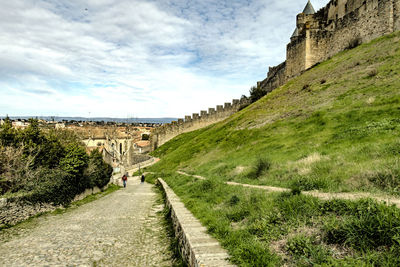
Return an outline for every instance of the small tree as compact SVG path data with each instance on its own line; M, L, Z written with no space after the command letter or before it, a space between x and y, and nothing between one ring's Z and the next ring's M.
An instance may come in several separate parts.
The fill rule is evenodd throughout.
M12 128L12 123L9 117L7 116L4 121L4 123L0 128L0 145L4 146L8 146L15 145L16 141L16 130Z
M89 157L89 162L88 167L85 171L85 175L90 181L90 186L93 187L93 186L104 187L109 181L113 170L112 167L103 160L101 152L96 149L92 151Z
M71 174L76 175L82 175L84 170L88 165L89 157L86 152L84 147L79 144L75 143L74 143L67 145L65 149L65 156L64 158L60 160L60 167L65 171Z
M266 93L265 91L260 88L262 87L256 86L252 86L250 90L250 98L252 103L256 102L258 100L264 96L266 95Z

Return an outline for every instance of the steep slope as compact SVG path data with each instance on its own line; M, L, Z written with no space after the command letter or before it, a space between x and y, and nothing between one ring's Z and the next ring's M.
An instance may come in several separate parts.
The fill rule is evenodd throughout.
M395 33L342 53L311 69L225 121L197 131L181 135L160 147L154 154L162 159L150 169L154 173L147 176L149 182L161 176L182 200L187 208L198 218L229 252L232 261L240 266L400 266L400 209L369 199L353 201L339 199L333 200L322 200L309 195L333 195L313 192L306 194L299 192L316 189L322 191L335 192L348 191L352 197L356 191L368 191L361 196L384 194L379 199L400 198L400 33ZM243 183L287 187L293 190L264 190L255 188L227 185L228 180Z
M400 32L373 41L348 51L343 52L311 69L225 121L206 128L179 136L159 148L154 154L162 159L154 170L174 171L178 169L212 178L219 178L241 182L288 187L298 187L303 190L348 191L364 190L371 191L384 191L396 194L400 193L400 59Z

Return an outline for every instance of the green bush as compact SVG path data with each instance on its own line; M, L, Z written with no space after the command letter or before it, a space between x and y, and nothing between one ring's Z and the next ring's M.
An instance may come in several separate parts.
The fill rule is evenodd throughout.
M89 157L86 152L84 146L77 143L73 143L68 145L67 145L65 149L66 154L64 158L60 160L60 167L65 171L73 175L82 175L84 170L87 166L88 165Z
M76 195L93 186L103 187L108 183L113 169L103 161L101 153L97 151L92 152L90 156L86 153L85 148L80 139L74 134L68 131L53 131L45 132L40 129L38 120L30 119L30 126L22 130L17 130L13 129L10 121L7 117L5 122L0 128L0 193L3 194L7 193L23 195L25 200L36 202L49 202L59 204L65 204L70 202Z
M4 121L4 124L0 126L0 145L4 146L11 146L15 144L16 138L16 133L15 129L13 129L11 121L8 116L7 116Z
M249 92L250 94L250 98L252 104L267 94L267 92L266 91L261 89L261 88L257 86L252 86Z
M67 204L79 193L79 189L75 183L75 177L68 173L63 170L57 169L44 169L40 171L38 179L36 184L28 186L27 187L33 190L29 192L22 198L31 202L42 202L58 204Z
M90 182L90 186L94 187L95 186L101 188L108 184L109 181L113 170L111 166L109 164L105 163L102 157L102 154L97 150L95 150L90 153L88 167L85 171L85 177L87 177Z

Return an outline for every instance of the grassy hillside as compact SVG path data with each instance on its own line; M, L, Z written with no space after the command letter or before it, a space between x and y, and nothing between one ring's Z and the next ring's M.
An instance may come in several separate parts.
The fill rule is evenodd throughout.
M219 178L241 182L289 187L298 186L304 190L319 189L329 191L381 190L399 195L400 179L394 179L400 175L400 48L399 44L400 34L398 33L374 41L349 51L344 52L317 66L223 122L207 128L181 135L159 148L154 154L162 159L155 169L162 170L181 169L211 178Z
M400 32L341 53L311 69L225 121L197 131L183 134L163 145L153 154L162 160L149 169L155 173L147 177L151 182L157 177L163 177L189 208L230 253L233 262L241 266L279 266L283 264L290 266L400 266L400 210L371 200L349 201L340 200L324 201L297 193L307 190L318 190L332 192L355 191L400 195ZM279 186L295 189L290 193L267 193L261 190L228 186L224 182L228 180L245 183ZM177 174L176 169L207 177L205 181Z

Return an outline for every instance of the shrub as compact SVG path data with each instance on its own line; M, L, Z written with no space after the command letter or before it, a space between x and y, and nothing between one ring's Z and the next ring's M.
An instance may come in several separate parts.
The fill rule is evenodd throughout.
M264 158L258 158L255 164L248 174L247 176L252 179L258 179L263 174L267 172L271 167L271 163L268 159Z
M80 191L75 182L75 177L69 173L63 170L59 169L41 169L37 178L38 178L35 184L28 185L26 189L32 188L32 190L22 198L26 200L32 202L40 202L53 203L57 205L61 204L65 205L71 202L75 196Z
M262 89L261 87L257 86L252 86L250 90L250 99L252 104L267 94L267 92L263 90Z
M346 48L345 49L347 50L355 48L360 45L361 45L362 41L363 40L359 37L357 37L355 38L350 41L349 42Z
M96 186L100 188L101 188L108 184L109 181L113 170L111 166L109 164L105 163L102 157L102 155L98 150L94 150L90 153L88 167L85 171L85 175L90 182L90 187Z
M9 191L12 192L16 192L25 186L27 182L34 179L37 175L37 171L32 169L31 167L35 159L33 156L24 156L24 147L15 148L11 146L4 147L0 146L0 186L2 192L5 193Z
M54 131L44 132L40 130L38 120L30 119L30 126L23 130L14 130L8 118L5 123L0 127L0 193L20 193L25 200L36 202L52 202L58 204L65 204L72 200L75 196L90 187L97 186L102 187L108 183L112 171L111 167L103 161L101 153L97 151L93 152L89 157L86 153L85 148L76 135L66 131Z
M4 121L4 124L0 126L0 145L5 146L11 146L15 144L16 140L16 133L15 129L13 129L11 121L8 116L7 116Z
M80 176L82 175L85 168L87 167L89 158L83 146L77 143L73 143L68 145L67 145L65 149L66 154L64 158L60 160L60 167L65 171L69 173L75 175Z

